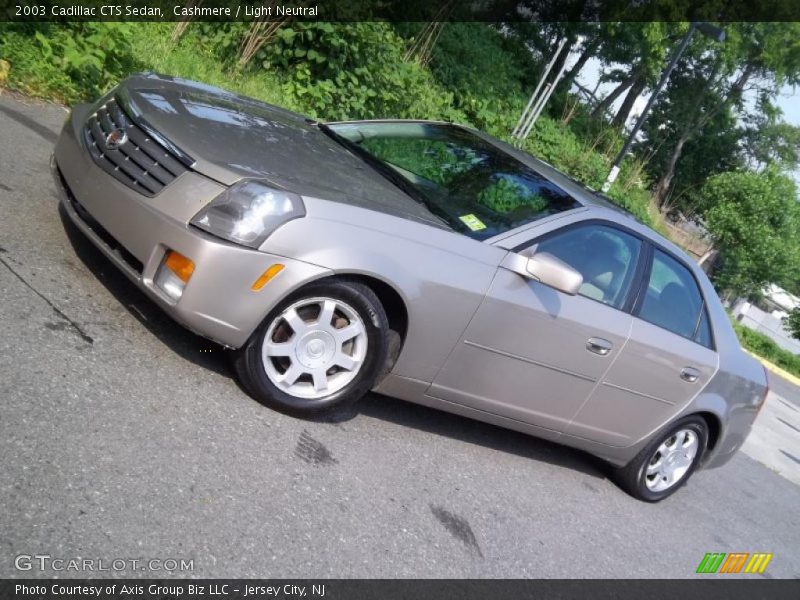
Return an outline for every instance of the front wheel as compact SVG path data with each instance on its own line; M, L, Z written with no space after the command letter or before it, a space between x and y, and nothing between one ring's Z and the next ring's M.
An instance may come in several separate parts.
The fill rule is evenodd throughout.
M658 435L627 465L617 470L615 474L618 484L634 497L649 502L657 502L666 498L678 490L688 479L696 469L701 460L707 445L708 437L708 427L704 419L698 416L690 416L675 423L664 433Z
M348 281L335 281L312 284L291 295L277 306L243 348L238 351L234 361L235 368L244 386L256 399L277 410L300 416L308 416L328 411L356 401L372 388L386 362L388 331L388 320L380 302L371 289L359 283Z

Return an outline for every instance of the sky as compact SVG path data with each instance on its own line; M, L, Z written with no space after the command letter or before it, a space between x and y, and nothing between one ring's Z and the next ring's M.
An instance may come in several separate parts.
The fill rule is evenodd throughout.
M793 125L800 126L800 88L794 88L791 86L784 86L776 102L783 112L783 117L786 122ZM800 169L794 171L793 176L799 191L800 189Z
M793 89L791 86L785 86L782 90L777 103L783 111L785 121L791 124L800 126L800 88Z

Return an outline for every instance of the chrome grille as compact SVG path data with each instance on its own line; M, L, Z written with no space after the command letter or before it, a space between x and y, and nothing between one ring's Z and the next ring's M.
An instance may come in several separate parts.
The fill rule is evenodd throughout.
M116 100L112 99L89 118L84 129L84 134L86 146L95 163L116 179L142 194L150 197L154 196L181 174L189 169L168 149L126 115ZM124 142L115 148L109 148L106 140L110 133L116 130L123 130L126 135Z

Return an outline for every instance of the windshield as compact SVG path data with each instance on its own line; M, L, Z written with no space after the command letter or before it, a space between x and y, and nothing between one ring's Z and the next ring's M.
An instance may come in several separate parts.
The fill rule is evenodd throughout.
M466 130L446 124L424 123L385 123L363 122L326 125L328 129L357 147L371 158L377 167L456 230L476 239L486 239L552 214L579 207L579 203L565 191L513 157Z

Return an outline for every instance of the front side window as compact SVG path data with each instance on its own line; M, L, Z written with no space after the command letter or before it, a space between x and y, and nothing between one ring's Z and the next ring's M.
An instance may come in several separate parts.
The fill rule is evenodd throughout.
M649 280L638 316L644 320L708 347L711 345L711 334L702 296L695 280L688 268L662 251L655 249Z
M536 252L545 252L553 255L580 272L584 278L578 294L617 308L622 308L633 279L641 244L639 239L618 229L602 225L592 224L572 228L555 234L538 243L532 250Z
M414 196L455 230L477 239L486 239L547 216L581 206L579 202L565 191L528 166L467 130L447 124L425 123L363 123L327 124L327 129L364 151L395 177L400 176L405 184L414 192Z

